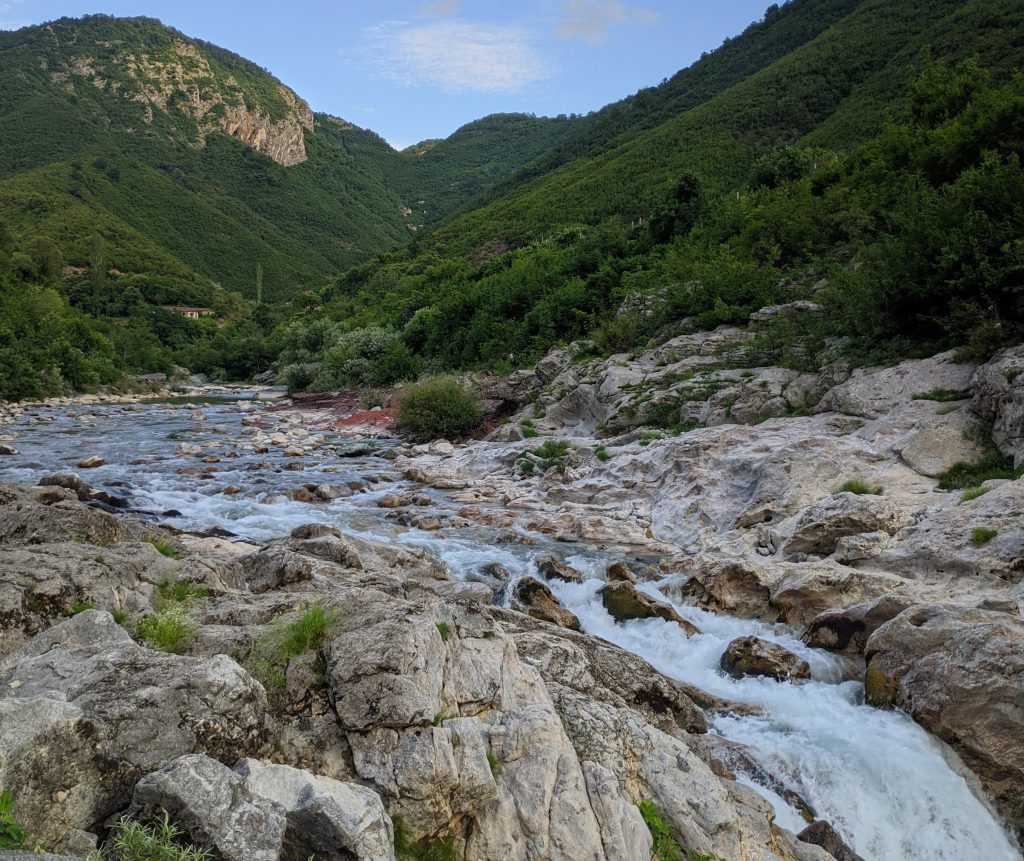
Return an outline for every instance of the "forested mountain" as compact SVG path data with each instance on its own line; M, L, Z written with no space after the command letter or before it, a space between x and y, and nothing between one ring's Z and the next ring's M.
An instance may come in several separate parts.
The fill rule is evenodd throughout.
M426 141L398 154L373 133L317 113L265 71L224 50L189 38L152 20L95 16L0 34L0 114L6 133L0 137L0 396L22 396L107 382L125 371L167 370L172 363L240 377L266 367L282 347L294 386L390 382L429 369L523 366L559 341L586 338L594 351L627 349L691 316L708 323L742 320L761 304L813 295L827 306L822 332L841 334L865 356L894 356L991 335L989 346L1020 330L1020 175L1024 18L1019 0L791 0L670 79L586 117L550 119L500 113L469 124L444 141ZM210 306L217 316L192 322L159 308L167 303ZM797 353L811 363L818 349L805 332ZM643 314L620 313L627 298Z

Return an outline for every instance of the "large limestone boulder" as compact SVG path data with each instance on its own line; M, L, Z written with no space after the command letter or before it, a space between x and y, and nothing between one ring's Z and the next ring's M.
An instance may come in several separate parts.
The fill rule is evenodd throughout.
M91 507L80 504L75 490L54 486L27 488L0 483L0 545L25 545L64 542L71 540L102 546L117 544L129 537L128 532L133 532L138 536L145 532L115 516Z
M1019 615L944 605L927 605L910 608L877 630L868 641L865 654L867 660L866 691L869 702L879 706L896 706L909 712L917 722L953 746L969 767L979 775L1007 819L1017 827L1024 823L1024 620Z
M914 399L935 392L963 392L965 400L970 397L970 389L976 365L955 363L953 352L947 352L927 359L906 361L894 367L885 369L861 369L854 371L850 379L830 390L816 407L815 412L830 411L869 418L877 418Z
M142 778L135 787L129 814L144 821L158 818L164 811L180 827L189 843L215 853L225 861L276 861L280 858L285 831L285 815L281 805L251 791L243 778L221 763L205 755L195 754L175 759L165 767Z
M1014 459L1014 465L1019 467L1024 460L1024 347L1018 346L999 353L987 363L978 368L972 383L974 390L973 409L986 421L992 424L993 440L1003 454Z
M914 604L913 599L906 595L888 594L878 600L826 611L818 615L811 621L803 635L804 642L813 647L839 652L858 654L863 653L867 641L877 629Z
M737 678L744 676L763 676L782 681L793 681L810 678L811 672L809 663L784 647L753 636L748 636L735 639L729 643L720 661L720 666L724 671Z
M284 810L287 820L282 861L306 861L311 857L327 861L394 861L394 838L393 827L379 796L371 790L359 785L337 781L284 765L270 765L246 758L236 768L248 791Z
M135 784L144 776L185 753L204 753L227 762L261 750L266 740L267 701L264 688L224 654L203 660L160 653L138 646L108 613L88 610L44 632L0 660L0 783L19 799L19 815L31 832L53 846L71 829L90 829L128 804Z

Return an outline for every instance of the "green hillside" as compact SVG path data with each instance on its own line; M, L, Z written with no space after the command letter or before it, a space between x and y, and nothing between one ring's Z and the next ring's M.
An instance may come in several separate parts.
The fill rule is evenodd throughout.
M377 324L398 332L410 352L437 368L524 366L555 343L595 335L598 352L633 348L687 316L708 324L742 321L760 305L806 297L824 274L832 285L825 332L847 335L858 360L891 358L974 341L982 354L1021 331L1019 237L1024 231L1018 196L1021 150L1019 82L1012 77L1024 60L1024 23L1018 0L935 0L926 4L864 0L852 6L808 0L777 11L686 73L720 81L671 118L633 133L609 128L592 147L584 138L572 143L580 157L545 156L409 247L348 271L329 293L328 313L346 327ZM773 29L808 38L787 53L761 50L766 65L731 83L714 69L727 67L746 42L773 45ZM655 312L640 317L615 313L623 299L638 293ZM679 77L648 98L651 105L668 104ZM806 342L798 352L810 365L817 346ZM822 28L825 12L839 16Z

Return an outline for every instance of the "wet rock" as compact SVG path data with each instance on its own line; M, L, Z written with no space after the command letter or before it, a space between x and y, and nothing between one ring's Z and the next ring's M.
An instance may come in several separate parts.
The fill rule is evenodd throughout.
M913 522L911 517L895 503L875 495L841 492L828 497L813 505L801 514L792 536L783 547L784 552L793 554L800 553L825 556L835 551L839 538L864 533L882 532L892 535Z
M702 608L755 619L769 612L771 592L759 567L749 563L739 562L716 563L701 565L701 570L684 583L681 589L682 599L692 601Z
M753 636L747 636L736 639L729 643L720 660L720 666L724 671L737 678L745 676L763 676L782 681L793 681L810 678L810 667L808 662L781 646Z
M866 861L862 857L853 851L831 825L822 819L814 822L797 835L798 840L813 845L819 846L831 855L837 861Z
M100 467L106 464L106 460L98 456L90 456L79 461L76 465L78 468L85 469L91 469Z
M76 496L87 493L89 489L88 486L80 476L75 473L59 473L42 477L39 482L39 486L51 486L62 487L74 491Z
M253 791L244 778L210 757L197 754L177 758L160 770L144 777L135 787L129 814L144 821L156 819L165 811L181 828L187 841L199 848L214 852L225 861L278 861L285 834L285 813L280 805Z
M196 457L202 455L202 448L198 445L187 443L181 443L176 448L175 453L180 456Z
M563 606L545 584L531 577L524 577L517 582L513 591L514 604L524 612L533 618L576 631L581 631L579 619L570 611Z
M393 827L379 796L368 788L319 776L284 765L269 765L247 758L235 768L250 792L271 802L284 811L287 818L282 861L307 861L310 857L322 861L394 861Z
M536 562L539 573L547 580L556 579L571 583L581 583L585 579L583 574L571 566L551 555L539 556Z
M865 652L867 667L865 684L867 700L875 706L896 706L908 712L916 721L954 747L991 793L1005 818L1017 828L1024 824L1024 619L1017 615L938 604L912 607L879 628L868 641Z
M605 608L617 622L642 619L657 618L677 624L688 636L699 633L696 627L687 621L668 603L654 598L638 590L632 583L623 581L605 584L598 592Z
M862 654L869 638L879 627L897 616L914 603L909 597L898 595L887 595L875 601L827 611L816 616L809 624L803 636L803 641L809 646L847 653Z
M0 444L0 455L8 456L12 455L16 455L19 453L17 449L10 445L4 444Z
M627 582L635 584L638 580L631 570L624 562L615 562L608 566L606 570L606 578L610 583L619 582Z

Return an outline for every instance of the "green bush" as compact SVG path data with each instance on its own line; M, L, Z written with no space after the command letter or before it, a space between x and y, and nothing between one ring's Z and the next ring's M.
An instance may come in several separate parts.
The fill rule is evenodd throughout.
M0 795L0 849L15 849L23 847L26 836L25 830L15 817L13 812L16 805L16 799L6 790L1 790Z
M972 531L970 539L974 545L980 547L992 540L998 536L998 530L982 527L978 527Z
M480 422L482 411L477 396L467 387L450 377L435 377L407 387L398 397L397 419L400 427L416 439L427 440L464 437Z
M155 649L180 655L185 653L191 644L197 629L195 622L189 617L183 606L173 605L165 608L153 616L147 617L140 622L137 629L138 636L148 645Z
M653 842L653 848L652 861L682 861L681 849L677 840L678 833L676 828L669 823L660 809L652 799L643 799L638 806L642 817L650 832Z
M180 843L181 829L170 821L168 813L164 812L161 818L149 826L131 818L123 818L118 822L104 847L89 854L88 861L212 861L213 855L208 851Z

